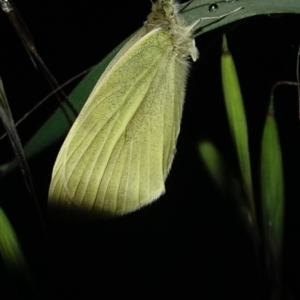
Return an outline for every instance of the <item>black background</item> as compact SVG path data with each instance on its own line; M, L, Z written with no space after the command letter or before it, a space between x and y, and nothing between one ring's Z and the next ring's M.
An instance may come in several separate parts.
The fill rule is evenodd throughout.
M279 80L295 80L297 51L300 43L300 20L297 14L273 17L262 16L250 18L225 29L214 31L195 39L202 57L191 67L180 136L178 141L176 157L166 184L167 193L150 206L123 218L90 224L69 224L53 222L47 218L46 202L52 167L60 145L55 145L30 162L46 228L46 236L39 221L36 210L25 188L20 172L16 172L2 181L0 203L14 226L31 269L40 299L108 299L118 296L156 297L165 295L169 297L215 299L226 297L242 299L261 299L265 285L259 275L251 242L234 211L232 200L221 196L208 176L197 153L197 143L204 138L213 139L235 171L237 164L230 138L222 96L220 73L220 51L222 32L226 30L230 49L234 57L246 106L249 128L254 184L258 183L258 158L262 128L272 85ZM121 42L142 25L150 9L150 1L117 0L113 1L18 1L14 1L33 36L40 54L58 81L62 83L98 62ZM298 113L296 88L280 87L276 94L276 109L281 138L286 179L286 226L284 240L284 271L285 289L299 298L300 265L298 240L299 232L298 216L300 211L298 183L299 158ZM16 121L48 93L49 89L42 76L33 67L26 52L5 14L0 13L0 74ZM49 101L32 114L18 129L24 144L58 105L53 101ZM23 299L30 291L19 286L1 266L1 281L9 299ZM0 161L4 162L14 156L6 139L0 142L1 155ZM72 84L65 91L72 90Z

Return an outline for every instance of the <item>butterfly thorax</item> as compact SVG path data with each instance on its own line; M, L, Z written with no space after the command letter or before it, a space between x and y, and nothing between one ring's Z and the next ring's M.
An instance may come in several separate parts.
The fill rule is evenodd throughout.
M188 57L191 56L194 62L196 61L199 55L198 50L195 45L195 42L192 36L195 26L194 24L187 26L183 18L178 12L178 3L173 0L160 0L152 5L152 11L148 16L144 26L146 27L146 31L149 32L155 29L160 28L168 32L171 37L173 41L173 49L177 56L182 62L186 63Z

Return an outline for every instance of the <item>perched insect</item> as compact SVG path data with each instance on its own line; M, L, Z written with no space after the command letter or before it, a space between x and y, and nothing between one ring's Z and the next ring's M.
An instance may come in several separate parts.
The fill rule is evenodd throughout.
M173 0L159 0L152 5L152 10L143 26L125 45L109 65L97 83L70 131L61 148L54 167L49 194L49 207L56 212L65 211L93 214L101 216L116 216L126 214L152 202L165 192L165 181L171 166L180 129L186 82L189 66L188 59L197 60L198 54L192 35L199 21L188 27L178 10L178 4Z

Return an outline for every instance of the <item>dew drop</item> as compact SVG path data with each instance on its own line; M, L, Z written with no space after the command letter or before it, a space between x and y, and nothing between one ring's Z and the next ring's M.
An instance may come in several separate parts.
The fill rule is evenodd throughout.
M211 4L210 4L208 9L209 9L210 12L216 12L214 11L218 10L218 5L215 3Z

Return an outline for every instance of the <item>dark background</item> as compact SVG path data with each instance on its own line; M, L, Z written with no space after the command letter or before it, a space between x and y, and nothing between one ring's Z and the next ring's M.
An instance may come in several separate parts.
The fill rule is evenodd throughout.
M20 172L16 172L2 181L0 203L14 226L31 269L40 299L108 299L121 295L125 296L154 297L165 294L169 297L215 299L226 297L241 299L261 299L265 285L259 274L251 242L235 213L232 201L221 196L208 176L197 153L197 143L204 138L210 138L219 148L233 169L238 169L230 138L222 96L220 73L220 50L222 33L226 30L230 49L235 59L248 117L254 184L258 184L258 159L263 124L272 85L280 80L296 80L296 53L300 42L300 20L297 14L273 17L261 16L247 19L232 26L203 35L195 40L202 56L191 68L180 136L178 141L176 157L166 184L167 193L150 206L122 218L90 224L75 224L55 223L48 219L46 209L47 193L52 169L60 144L55 145L29 162L41 205L47 234L43 231L35 208L22 180ZM33 36L40 54L60 84L97 63L121 42L142 25L150 9L150 1L117 0L113 1L60 1L14 0ZM286 224L284 240L284 270L285 290L300 299L299 287L300 269L298 238L299 234L299 159L298 110L296 87L280 87L276 94L276 109L282 144L286 183ZM16 121L50 91L41 74L34 69L25 50L5 14L0 12L0 74ZM58 105L50 100L29 117L18 129L24 145ZM0 285L11 299L22 299L31 292L11 278L0 264ZM0 163L14 156L7 140L1 140L0 145ZM66 88L67 93L72 90L75 84Z

